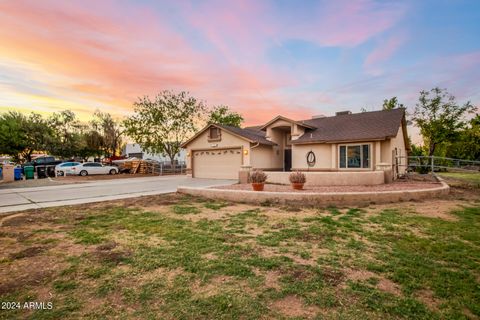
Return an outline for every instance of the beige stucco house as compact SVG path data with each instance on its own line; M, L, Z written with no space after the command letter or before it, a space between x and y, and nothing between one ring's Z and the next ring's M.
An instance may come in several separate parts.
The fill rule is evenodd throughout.
M379 164L390 165L393 171L401 172L405 170L405 157L409 151L406 128L405 109L400 109L359 113L339 112L333 117L313 117L307 120L297 121L278 116L263 125L243 128L239 128L213 124L206 126L181 146L187 150L187 167L191 172L193 177L202 178L237 179L241 168L257 168L269 171L287 171L296 170L318 172L324 171L333 172L361 172L377 170Z

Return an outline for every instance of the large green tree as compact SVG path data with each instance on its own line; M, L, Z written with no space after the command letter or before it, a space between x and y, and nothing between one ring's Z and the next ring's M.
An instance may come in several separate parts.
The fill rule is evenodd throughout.
M4 154L12 156L18 159L21 153L27 148L26 132L24 126L26 122L26 116L18 112L10 111L0 115L0 154Z
M450 94L445 90L437 87L427 91L421 91L419 101L416 105L412 118L413 123L419 128L425 144L428 149L428 156L434 155L436 149L440 144L454 141L458 136L460 131L465 125L465 117L467 113L473 112L474 106L469 102L462 105L458 104L454 96Z
M240 127L244 119L241 114L238 113L231 110L228 106L221 105L215 107L211 110L210 110L208 114L208 118L207 122L210 124L218 124L236 127Z
M126 130L126 134L150 153L159 153L167 155L173 163L176 155L179 153L181 143L185 141L197 130L197 126L200 124L205 112L205 107L204 103L191 96L186 92L181 92L177 93L170 91L162 91L152 99L146 96L137 100L134 104L134 114L126 119L124 123Z
M124 131L121 122L117 121L108 113L103 112L96 110L94 114L94 119L90 123L93 130L99 133L99 148L103 149L104 155L107 156L115 156L119 150L122 143L122 138Z
M52 136L53 138L47 149L52 154L64 158L69 158L77 156L84 147L84 134L83 136L84 127L76 117L75 113L70 110L65 110L57 113L53 113L51 117L48 119L48 123L52 129Z
M446 156L451 158L455 158L480 161L480 115L478 114L473 118L471 119L465 129L460 132L457 139L453 142L449 143L446 149Z

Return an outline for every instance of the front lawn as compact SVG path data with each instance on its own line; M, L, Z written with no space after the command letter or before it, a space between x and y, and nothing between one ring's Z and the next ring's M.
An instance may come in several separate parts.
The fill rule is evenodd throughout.
M0 310L0 318L70 319L75 318L200 319L314 318L329 319L460 319L480 317L480 203L478 198L466 200L446 200L388 205L374 205L364 208L333 208L264 207L218 202L176 195L164 195L91 205L44 209L3 219L0 229L0 301L41 301L54 303L52 310Z
M480 186L480 172L441 172L443 173L438 173L440 176L448 180L450 184L456 185L460 183L461 184L466 184L475 187L479 188Z

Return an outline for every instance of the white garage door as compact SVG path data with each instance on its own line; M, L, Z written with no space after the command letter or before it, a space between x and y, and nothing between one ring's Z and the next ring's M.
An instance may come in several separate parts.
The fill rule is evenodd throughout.
M241 162L242 158L241 149L235 149L209 150L199 151L193 151L193 177L198 178L230 179L238 179L238 173L241 167Z

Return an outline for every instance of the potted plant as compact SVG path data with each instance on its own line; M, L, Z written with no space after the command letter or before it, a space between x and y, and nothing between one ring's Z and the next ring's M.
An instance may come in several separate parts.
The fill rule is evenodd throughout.
M289 177L289 182L290 180L293 189L298 190L302 190L304 185L306 181L306 175L303 173L299 171L294 171L296 172L292 172Z
M250 175L250 180L254 191L263 191L264 189L264 184L267 178L267 175L261 170L253 170Z

